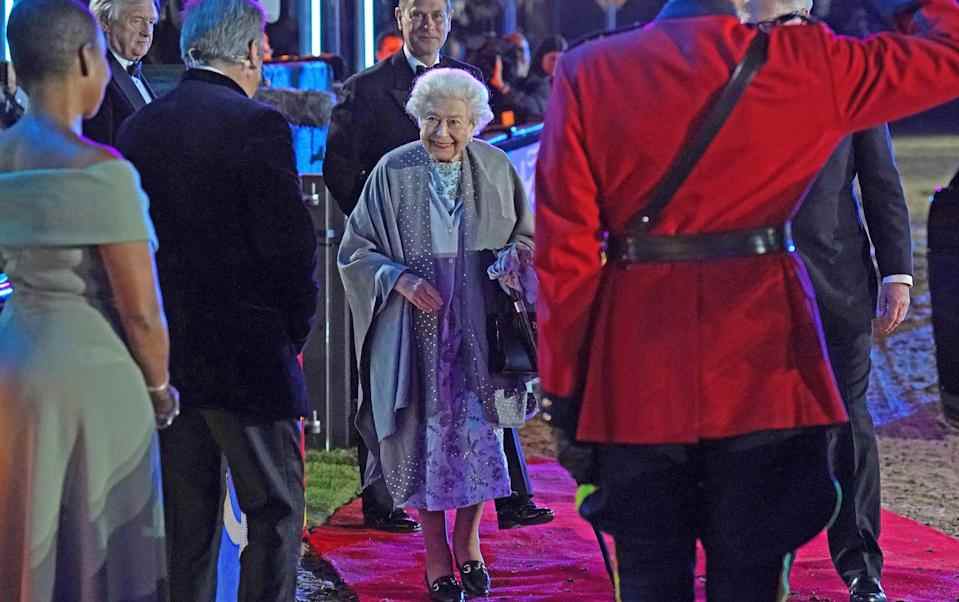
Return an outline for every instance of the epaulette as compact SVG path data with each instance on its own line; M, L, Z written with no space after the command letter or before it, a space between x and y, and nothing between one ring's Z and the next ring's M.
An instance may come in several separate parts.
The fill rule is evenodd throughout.
M643 27L648 24L644 22L637 22L632 24L612 30L606 31L605 30L592 33L579 38L570 44L567 50L571 50L585 43L615 35L629 32Z

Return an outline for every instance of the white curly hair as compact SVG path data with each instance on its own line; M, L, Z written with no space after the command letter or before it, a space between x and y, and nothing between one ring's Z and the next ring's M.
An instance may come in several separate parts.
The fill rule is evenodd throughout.
M489 93L485 85L464 70L448 68L434 68L417 79L406 106L407 112L419 122L426 116L435 101L439 99L455 99L464 101L469 111L470 118L474 125L473 135L478 134L495 118L489 105Z

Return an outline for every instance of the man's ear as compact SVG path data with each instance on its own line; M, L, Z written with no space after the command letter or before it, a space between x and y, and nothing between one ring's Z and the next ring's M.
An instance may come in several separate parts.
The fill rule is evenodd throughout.
M248 46L248 55L246 60L250 63L250 69L257 69L257 60L260 56L260 51L259 42L255 39L251 40Z
M402 23L401 21L402 13L401 9L402 1L400 1L394 11L394 15L398 31L402 31Z
M80 70L83 77L88 77L91 72L90 66L92 65L94 57L92 53L98 50L92 45L88 43L80 47L77 52L79 61Z

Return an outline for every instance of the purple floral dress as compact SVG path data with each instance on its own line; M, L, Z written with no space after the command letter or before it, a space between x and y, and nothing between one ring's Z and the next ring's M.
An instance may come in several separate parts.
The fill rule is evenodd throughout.
M466 370L471 366L463 339L462 316L458 315L458 296L464 292L457 285L457 273L462 270L463 255L458 248L462 206L459 196L461 163L433 163L430 175L432 230L434 241L435 285L445 302L439 314L437 387L439 406L425 422L424 430L425 462L421 485L402 505L431 510L444 510L470 506L483 501L510 495L510 485L501 429L493 427L485 417L481 398L467 386Z

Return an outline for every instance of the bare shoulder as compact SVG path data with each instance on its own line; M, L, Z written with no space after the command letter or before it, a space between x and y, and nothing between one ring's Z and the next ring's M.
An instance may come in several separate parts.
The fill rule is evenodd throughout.
M122 155L114 148L104 145L88 141L84 141L78 145L72 167L79 168L86 168L104 162L122 159Z

